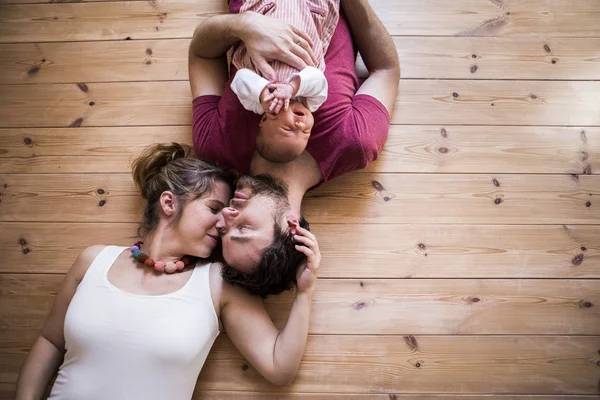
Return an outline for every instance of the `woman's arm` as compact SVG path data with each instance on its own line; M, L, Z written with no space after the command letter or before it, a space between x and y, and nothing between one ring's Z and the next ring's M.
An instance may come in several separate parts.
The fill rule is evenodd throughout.
M196 29L189 50L189 74L193 98L203 95L221 95L227 78L226 52L239 41L243 41L252 60L262 73L271 81L275 81L275 73L268 61L278 60L300 69L314 64L315 57L312 51L312 43L306 33L283 21L251 12L216 16L205 19Z
M313 294L315 290L319 266L321 257L316 237L308 231L298 227L298 236L294 238L300 243L296 248L307 256L307 263L301 266L298 272L298 282L296 294L288 320L284 328L280 331L276 328L264 309L260 298L250 296L239 287L230 287L226 286L227 298L221 312L221 317L228 335L234 344L242 354L266 379L275 384L282 385L291 383L297 373L307 340Z
M45 322L42 332L31 349L25 362L22 367L17 381L16 400L26 400L41 399L48 384L62 362L65 349L65 345L63 328L66 312L72 298L88 267L104 246L92 246L83 250L66 275L60 290L57 295L53 306Z

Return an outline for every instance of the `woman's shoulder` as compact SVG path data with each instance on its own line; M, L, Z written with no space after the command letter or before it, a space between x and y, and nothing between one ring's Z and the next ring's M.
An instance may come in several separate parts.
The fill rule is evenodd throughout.
M108 246L106 245L92 245L83 249L73 264L69 272L70 275L77 280L78 284L83 278L83 277L93 262L100 253Z
M224 280L222 276L223 264L219 262L213 262L210 266L210 274L211 290L216 298L222 306L224 306L231 302L244 301L248 301L252 302L255 296L250 295L245 289L240 286L229 283Z

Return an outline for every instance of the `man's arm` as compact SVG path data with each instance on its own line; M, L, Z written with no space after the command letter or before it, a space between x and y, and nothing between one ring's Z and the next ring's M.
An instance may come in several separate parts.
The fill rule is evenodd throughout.
M369 4L367 0L341 0L341 5L345 14L358 50L362 57L369 72L369 76L359 89L357 94L368 94L379 100L386 108L391 115L394 109L400 76L399 60L395 46L388 32Z
M280 20L251 12L246 13L215 16L206 19L196 28L189 50L189 74L193 98L204 95L222 95L224 85L227 80L226 52L239 41L243 41L253 62L269 80L275 81L275 73L268 61L279 60L301 70L308 65L314 65L314 55L311 48L312 44L308 35L299 29Z

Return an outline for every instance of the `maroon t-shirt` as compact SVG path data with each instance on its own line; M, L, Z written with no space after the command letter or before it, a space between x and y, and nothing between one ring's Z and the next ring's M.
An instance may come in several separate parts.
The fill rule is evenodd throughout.
M355 69L355 51L353 41L345 18L342 14L325 57L326 68L325 73L329 86L328 97L324 104L313 114L315 121L307 147L308 151L318 164L325 182L346 173L362 169L375 159L382 150L388 136L389 122L389 114L381 102L369 95L355 95L360 85ZM199 96L193 100L193 140L197 155L201 158L227 169L231 168L248 175L256 144L256 135L260 116L244 109L237 97L230 88L231 78L225 85L223 96ZM235 0L230 3L230 11L235 12L240 7ZM232 68L231 79L236 69Z

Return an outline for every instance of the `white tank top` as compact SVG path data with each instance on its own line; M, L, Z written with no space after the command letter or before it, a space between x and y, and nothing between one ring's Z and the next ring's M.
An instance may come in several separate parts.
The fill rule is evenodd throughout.
M124 399L139 400L187 400L191 399L199 373L214 342L219 333L218 319L212 301L209 282L210 263L196 266L188 282L178 291L164 295L143 295L126 292L112 285L108 280L107 275L110 268L126 247L108 246L96 257L79 285L66 313L64 328L66 354L49 399L72 400L119 400Z

